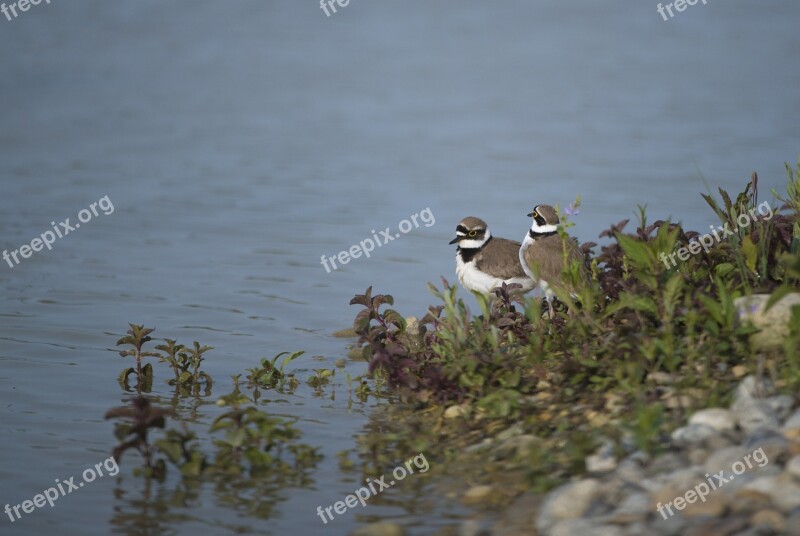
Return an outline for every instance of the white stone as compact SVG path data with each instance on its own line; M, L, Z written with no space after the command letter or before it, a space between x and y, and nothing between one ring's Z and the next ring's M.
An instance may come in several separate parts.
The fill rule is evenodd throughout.
M708 426L719 432L725 432L734 430L736 423L733 414L730 410L722 408L708 408L696 412L689 420L689 424L699 424Z
M792 312L792 307L800 304L800 293L792 293L783 297L768 310L764 311L766 303L771 296L767 294L757 294L750 296L743 296L734 300L734 306L737 312L737 317L740 322L750 322L761 331L750 336L750 343L753 348L764 350L779 350L783 348L785 340L789 333L789 322Z
M713 428L704 424L688 424L690 425L675 429L671 435L671 440L676 446L683 447L700 443L716 435L717 431Z
M581 518L589 509L592 504L603 492L603 487L597 479L585 479L579 481L565 484L550 492L542 505L536 524L537 529L541 532L547 532L557 523L561 521Z

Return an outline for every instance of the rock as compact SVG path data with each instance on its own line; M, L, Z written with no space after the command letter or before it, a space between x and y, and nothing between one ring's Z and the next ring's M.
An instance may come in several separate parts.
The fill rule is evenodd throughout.
M562 485L549 493L544 502L536 522L536 528L541 532L547 532L557 523L561 521L581 518L604 491L602 484L597 479L585 479Z
M787 473L799 479L800 479L800 455L796 455L790 459L786 464L785 469L786 473Z
M786 519L785 526L785 536L800 536L800 511L795 511Z
M758 494L763 495L769 498L774 506L784 513L789 513L796 508L800 508L800 486L796 483L791 475L782 474L777 476L765 476L757 478L745 485L737 494L744 498L754 494Z
M540 446L541 442L536 436L525 434L507 439L493 449L492 453L494 459L503 459L514 456L526 456L532 450Z
M657 513L647 530L636 533L630 533L630 536L634 536L649 535L653 534L661 536L685 536L688 524L688 520L682 516L678 515L669 516L665 511L666 518Z
M515 424L503 430L495 435L496 440L501 441L505 441L512 438L522 435L524 432L524 428L519 424Z
M750 458L742 461L750 468L750 464L754 468L762 467L768 463L781 463L788 457L790 449L790 443L782 434L776 431L767 429L760 429L752 433L746 440L744 444L745 448L754 453Z
M788 430L800 430L800 410L797 410L785 421L781 429L785 432Z
M721 408L707 408L694 413L689 420L689 424L705 425L719 432L726 432L733 431L736 425L735 419L733 414L730 410Z
M650 504L650 499L647 493L639 492L627 496L616 509L608 518L608 522L615 524L626 525L638 522L645 522L647 518L652 512Z
M458 532L458 536L481 536L486 533L483 529L480 522L474 519L469 519L463 521L460 526Z
M539 510L543 499L541 495L535 494L524 494L513 501L510 506L502 512L502 516L492 528L491 532L492 536L521 536L529 534L537 519Z
M751 525L755 528L763 526L768 527L773 531L777 533L783 533L786 524L784 516L780 513L774 510L768 510L760 510L753 515L750 520Z
M686 456L682 454L674 452L669 452L659 456L653 460L648 469L648 474L652 475L672 472L684 468L688 465L688 460Z
M596 451L596 452L585 459L586 470L590 473L603 473L613 471L617 466L617 462L614 450L614 445L611 443L606 443Z
M730 471L732 464L743 459L749 452L744 446L734 446L725 448L713 453L706 461L704 465L704 473L716 474L723 469L726 473Z
M647 523L643 522L636 522L638 523L633 523L626 526L626 534L629 536L637 536L649 533Z
M680 535L683 536L731 536L733 535L740 536L744 533L739 532L748 526L748 520L743 518L723 519L712 519L694 525Z
M635 454L623 460L619 464L615 473L615 476L628 483L631 483L640 486L640 482L645 478L645 473L640 462L637 459Z
M771 501L769 497L765 495L757 493L753 493L743 489L743 488L756 479L753 473L745 473L728 482L714 492L722 494L728 497L729 515L740 515L745 516L749 519L752 514L761 509L766 509L771 507ZM713 482L717 485L718 483L715 477L711 476Z
M377 522L359 528L352 532L350 536L405 536L405 531L402 526L393 523L383 522Z
M747 434L761 428L779 429L780 425L780 421L777 415L765 401L752 398L735 402L732 409L739 425Z
M698 398L687 394L678 395L672 394L661 397L665 406L670 409L690 409L698 406Z
M790 415L795 404L794 398L788 395L777 395L764 400L767 404L783 423Z
M773 394L774 389L768 380L760 380L751 375L742 380L735 392L734 399L731 409L738 424L747 434L761 428L779 429L781 420L779 413L786 413L785 407L788 401L783 397L766 398Z
M704 475L697 469L688 469L670 476L667 484L651 495L651 507L657 510L662 517L666 514L670 518L670 508L673 516L678 514L687 518L705 516L718 516L725 512L729 501L728 497L710 488Z
M743 379L738 386L734 394L734 404L744 399L763 398L770 396L774 393L774 389L770 381L766 379L758 379L755 375L750 375Z
M657 384L664 385L671 385L675 384L678 379L676 375L661 371L655 371L657 372L652 372L647 375L646 381L651 381Z
M485 502L494 492L494 487L487 485L480 485L469 488L462 497L462 501L466 504L476 504Z
M691 464L700 466L703 465L708 458L710 454L708 449L701 447L694 447L689 450L688 457Z
M467 413L467 409L462 406L456 405L452 405L447 408L444 413L444 419L452 419L465 416Z
M732 367L731 371L736 379L741 378L747 375L748 371L747 367L743 365L737 365L733 367Z
M717 493L713 490L705 497L705 501L701 500L699 496L696 488L691 488L695 495L684 495L685 507L680 513L686 518L705 517L720 517L725 513L729 505L730 501L729 497L723 494ZM688 503L687 498L692 498L694 502ZM699 482L694 486L699 486ZM674 504L672 508L677 508ZM685 493L690 491L688 488Z
M671 435L671 439L674 445L680 447L685 447L696 444L701 443L710 438L717 435L717 431L713 428L705 424L688 424L690 425L675 429Z
M771 295L766 294L755 294L751 296L744 296L733 300L739 322L750 322L761 331L750 336L750 343L753 348L761 350L779 350L783 348L784 342L789 333L789 321L791 317L793 306L800 305L800 293L790 293L783 297L768 310L764 311L765 306Z
M791 475L782 474L776 478L776 486L772 491L772 501L774 505L784 513L790 513L794 510L800 508L800 487Z
M613 525L599 525L591 520L583 519L574 519L558 522L547 534L550 536L626 536L621 528Z

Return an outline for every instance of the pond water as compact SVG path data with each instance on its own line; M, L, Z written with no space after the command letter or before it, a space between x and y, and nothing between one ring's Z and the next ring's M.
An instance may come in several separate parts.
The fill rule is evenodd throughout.
M13 251L92 205L108 195L97 216L18 264L0 261L0 422L3 444L0 460L0 507L21 502L107 458L115 441L104 411L128 399L115 379L128 364L113 347L131 321L158 328L154 335L214 346L203 366L218 382L208 403L230 391L229 377L281 351L307 351L292 365L300 380L346 356L349 341L331 334L350 325L356 310L348 300L368 286L395 296L400 312L420 315L431 300L425 283L454 277L453 246L447 246L458 220L470 214L485 218L497 235L521 240L529 224L525 216L536 203L567 204L579 193L584 201L573 232L584 242L646 203L651 220L669 217L701 230L715 221L697 192L720 186L737 193L757 169L763 200L786 183L782 162L798 158L800 4L787 0L758 4L732 0L698 3L664 22L653 2L473 1L370 2L354 0L328 17L314 1L159 2L142 0L123 4L97 1L40 3L10 20L0 15L0 229L3 250ZM354 491L354 479L340 471L336 452L354 448L354 439L375 416L374 402L350 402L342 375L364 373L364 363L350 360L334 382L337 396L316 396L308 387L274 399L277 413L297 419L305 441L325 454L308 487L280 491L268 520L226 505L209 485L185 498L177 478L149 485L130 473L137 456L126 453L119 476L102 478L14 522L0 512L2 534L119 534L345 533L369 520L389 519L409 526L409 534L428 534L469 512L438 496L426 476L387 492L387 498L324 526L314 511ZM398 238L330 272L321 262L387 228ZM152 394L169 398L168 371L159 365ZM400 222L426 210L431 217L400 234ZM209 408L199 405L198 420L209 421Z

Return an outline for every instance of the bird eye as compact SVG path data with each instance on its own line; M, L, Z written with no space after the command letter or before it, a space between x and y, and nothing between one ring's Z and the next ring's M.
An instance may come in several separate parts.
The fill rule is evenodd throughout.
M533 214L534 219L539 217L538 211L534 211Z
M477 232L474 230L470 230L472 231L468 231L470 232L468 233L470 237L472 237L476 236Z

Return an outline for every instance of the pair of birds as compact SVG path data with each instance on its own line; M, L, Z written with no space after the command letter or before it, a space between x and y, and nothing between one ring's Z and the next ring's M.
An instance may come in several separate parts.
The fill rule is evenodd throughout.
M551 205L537 205L528 216L532 218L532 224L522 243L493 236L486 222L476 217L467 217L460 221L456 228L456 236L449 244L458 244L456 256L456 271L459 281L466 289L488 295L504 283L516 283L522 285L522 292L527 292L538 286L544 293L552 314L554 291L559 289L574 293L574 289L562 280L562 274L568 262L579 261L582 267L582 277L587 278L583 264L584 257L575 239L562 239L558 232L559 218L556 210Z

